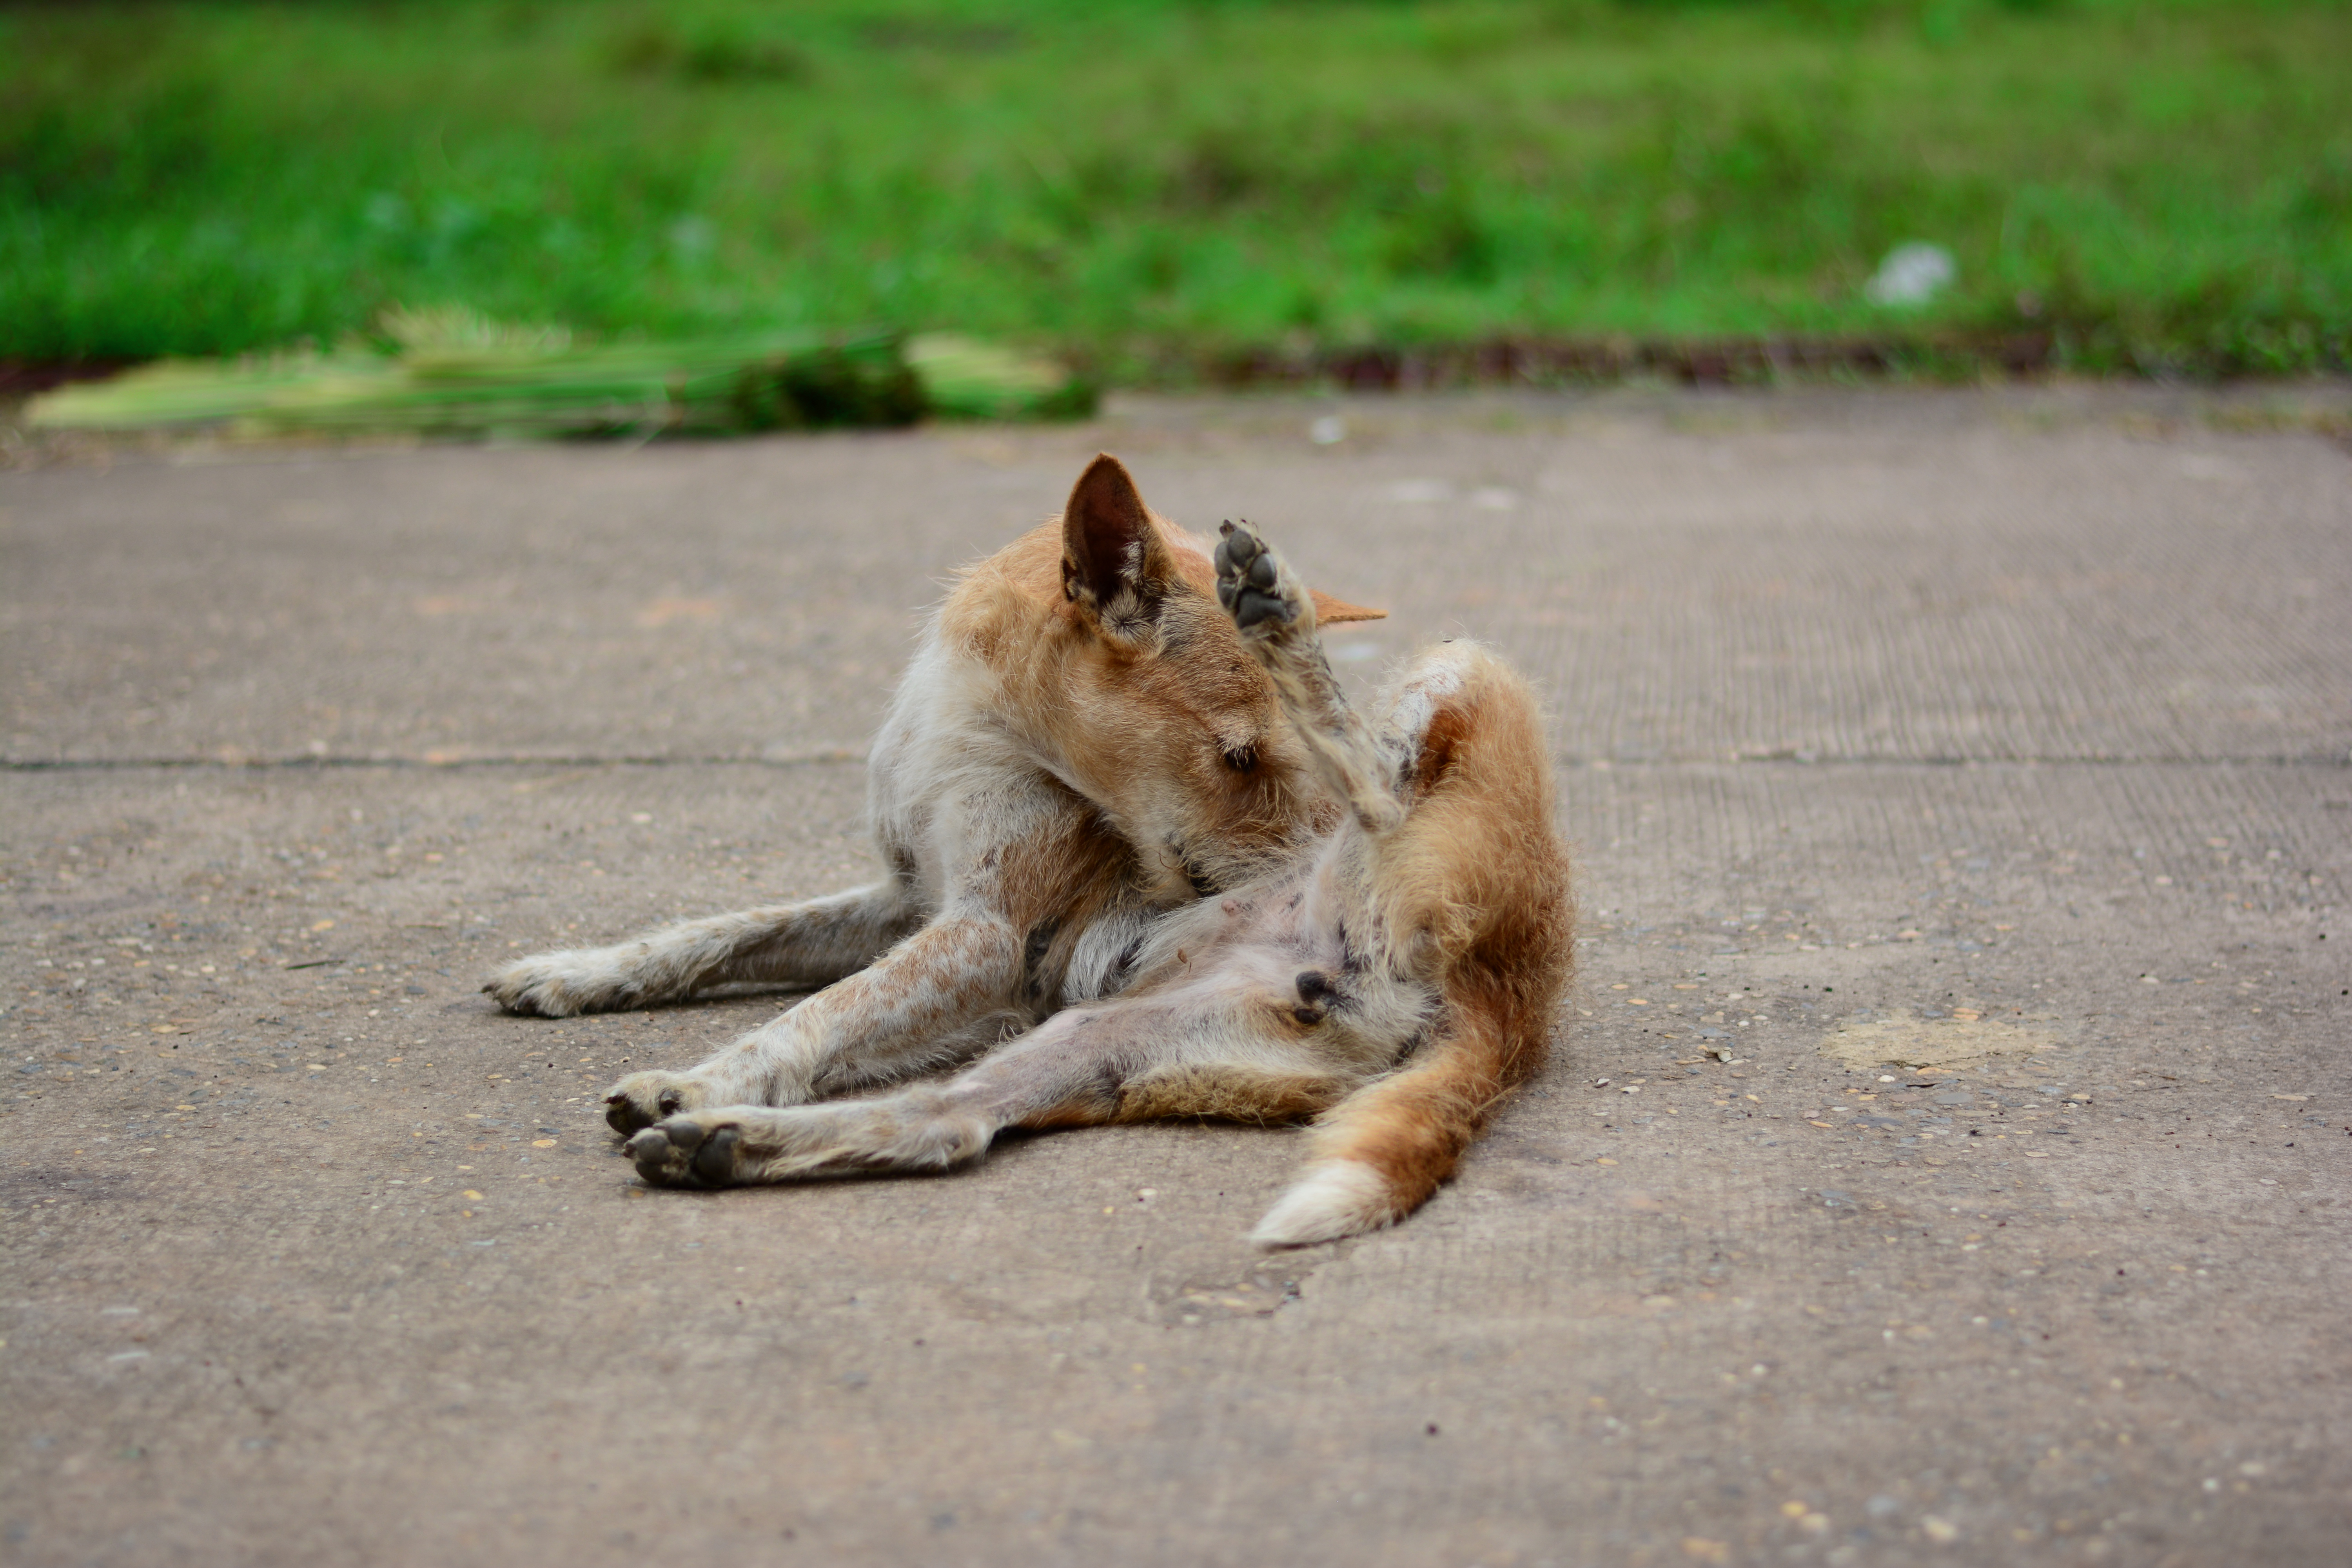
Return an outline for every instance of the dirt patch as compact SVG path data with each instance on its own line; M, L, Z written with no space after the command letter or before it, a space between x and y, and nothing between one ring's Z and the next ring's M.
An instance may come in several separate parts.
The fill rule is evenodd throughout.
M1889 1065L1917 1070L1956 1071L1979 1065L1994 1058L2020 1058L2057 1049L2063 1043L2057 1033L2048 1028L1982 1019L1920 1018L1897 1011L1842 1025L1822 1039L1817 1048L1822 1056L1856 1069Z

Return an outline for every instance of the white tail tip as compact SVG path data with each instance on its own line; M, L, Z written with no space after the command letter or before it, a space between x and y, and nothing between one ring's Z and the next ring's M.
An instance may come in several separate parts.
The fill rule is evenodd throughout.
M1339 1160L1318 1164L1289 1189L1251 1233L1251 1240L1265 1247L1297 1247L1331 1240L1384 1226L1398 1217L1387 1180L1375 1167L1359 1161Z

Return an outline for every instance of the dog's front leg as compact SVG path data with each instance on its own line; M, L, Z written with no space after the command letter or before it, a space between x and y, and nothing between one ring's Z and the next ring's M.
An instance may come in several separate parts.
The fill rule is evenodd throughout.
M612 946L548 952L515 961L483 986L506 1011L554 1017L674 1002L717 985L733 983L822 985L858 970L916 927L920 918L906 883L894 878L840 894L681 922Z
M688 1072L636 1072L614 1086L607 1095L607 1121L625 1135L677 1112L717 1106L793 1106L817 1095L888 1080L940 1066L994 1043L993 1022L1013 1023L1015 995L1024 974L1024 938L1008 921L991 913L974 911L936 919L868 967L816 994Z

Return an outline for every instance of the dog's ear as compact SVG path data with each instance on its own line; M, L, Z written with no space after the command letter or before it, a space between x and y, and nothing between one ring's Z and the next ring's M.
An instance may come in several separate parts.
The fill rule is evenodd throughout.
M1316 614L1318 626L1327 626L1386 618L1388 611L1352 605L1310 588L1309 592Z
M1156 617L1160 605L1178 574L1129 472L1116 458L1099 454L1078 479L1063 515L1063 582L1066 597L1091 611L1114 635L1131 635Z

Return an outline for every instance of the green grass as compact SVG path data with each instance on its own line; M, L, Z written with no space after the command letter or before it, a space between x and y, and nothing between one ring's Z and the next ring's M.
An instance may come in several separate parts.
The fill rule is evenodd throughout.
M696 336L869 323L976 332L1071 352L1127 380L1246 347L1461 342L1492 336L1860 335L1925 343L1948 334L2052 328L2071 363L2221 374L2346 366L2352 347L2352 5L2096 0L1757 0L1753 3L1058 0L815 0L807 4L358 0L296 5L169 3L0 9L0 354L35 358L236 353L365 331L389 305L453 305L596 333ZM1889 247L1916 237L1950 247L1960 282L1927 308L1873 307L1861 286Z

